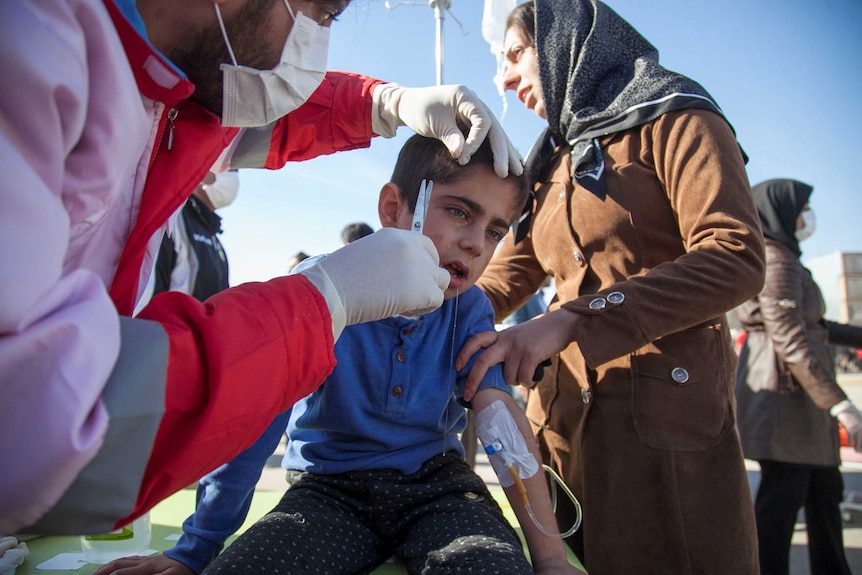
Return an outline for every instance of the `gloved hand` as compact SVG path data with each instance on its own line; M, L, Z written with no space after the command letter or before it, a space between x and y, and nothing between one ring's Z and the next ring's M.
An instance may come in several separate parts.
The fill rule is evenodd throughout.
M382 319L398 314L420 314L432 311L442 304L444 293L450 282L450 274L439 266L439 256L433 242L426 236L406 230L391 228L383 228L330 254L312 266L299 272L310 280L325 299L332 317L334 338L338 338L344 326Z
M0 575L12 575L16 572L17 567L24 563L29 556L29 549L25 543L19 543L16 537L12 536L0 536Z
M466 165L484 140L488 136L494 159L494 169L498 176L505 177L510 173L520 175L523 171L522 159L495 117L485 105L471 90L461 85L450 85L419 88L406 88L394 83L375 86L372 97L372 130L382 137L393 137L398 126L405 125L418 134L441 139L461 165ZM459 119L470 127L466 141L457 123Z
M856 452L862 452L862 414L856 406L849 400L845 400L836 405L831 408L830 413L837 418L847 431L849 443L853 446Z

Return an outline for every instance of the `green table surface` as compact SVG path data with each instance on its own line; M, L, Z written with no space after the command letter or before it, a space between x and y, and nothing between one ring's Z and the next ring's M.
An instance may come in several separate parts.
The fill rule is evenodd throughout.
M164 540L169 536L182 533L181 527L184 519L194 511L195 497L195 489L183 489L153 508L150 515L152 527L152 541L149 548L159 551L163 551L175 545L175 540ZM16 575L59 575L78 574L85 575L93 573L100 565L86 564L75 570L47 570L37 569L37 565L62 553L81 553L80 538L76 536L43 536L26 541L31 556L16 570ZM255 494L247 519L237 534L241 533L276 505L282 496L281 492L259 490ZM380 565L371 575L405 575L406 571L403 566L397 563ZM503 509L506 516L513 525L519 525L501 489L491 490ZM574 554L569 550L569 560L574 565L581 566Z

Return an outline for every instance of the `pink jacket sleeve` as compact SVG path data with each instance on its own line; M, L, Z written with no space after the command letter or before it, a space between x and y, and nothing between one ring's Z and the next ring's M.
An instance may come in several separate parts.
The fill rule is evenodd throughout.
M0 188L0 374L0 463L0 532L14 532L14 528L29 524L50 508L70 482L99 449L108 419L99 396L116 360L119 348L119 318L100 278L89 269L64 270L71 229L64 191L79 183L67 170L67 156L78 146L88 118L88 90L86 68L116 57L110 49L109 26L103 7L84 2L37 3L13 0L0 2L0 66L5 80L0 95L0 168L4 174ZM80 29L82 19L94 26L87 46ZM131 152L121 146L114 149L118 156ZM103 174L93 167L94 179ZM97 145L93 139L84 145Z

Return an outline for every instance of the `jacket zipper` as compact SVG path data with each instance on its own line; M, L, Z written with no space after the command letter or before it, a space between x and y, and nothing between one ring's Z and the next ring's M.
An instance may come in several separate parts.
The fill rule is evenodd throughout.
M178 114L178 108L174 107L169 110L167 117L168 123L169 124L168 131L167 150L171 151L174 139L174 122Z

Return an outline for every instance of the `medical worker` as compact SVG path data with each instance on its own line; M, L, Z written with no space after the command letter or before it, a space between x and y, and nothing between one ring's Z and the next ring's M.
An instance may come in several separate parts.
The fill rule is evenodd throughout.
M104 532L129 521L251 445L273 417L316 388L334 367L333 345L344 326L439 307L449 278L428 238L400 230L385 230L331 255L312 278L302 275L231 287L202 303L180 292L159 294L134 319L130 317L147 283L161 238L206 172L249 167L281 168L285 163L369 145L374 134L391 138L399 125L441 140L463 164L487 135L492 142L497 173L520 172L520 160L494 118L472 92L461 86L410 89L353 74L325 72L330 25L348 1L252 0L74 0L62 1L6 0L0 6L0 165L6 175L0 187L0 378L0 466L0 533L22 531L48 533ZM458 119L473 126L466 140L457 128ZM382 258L396 265L374 266Z

